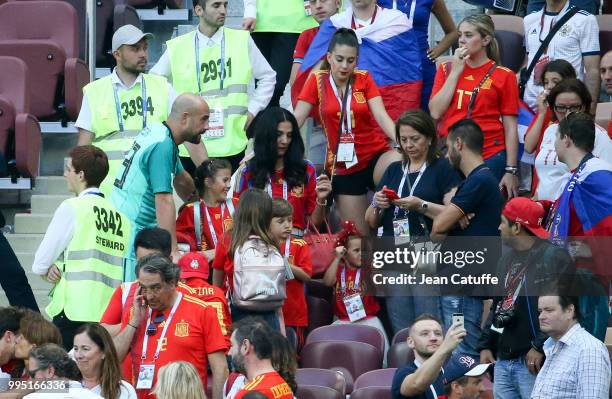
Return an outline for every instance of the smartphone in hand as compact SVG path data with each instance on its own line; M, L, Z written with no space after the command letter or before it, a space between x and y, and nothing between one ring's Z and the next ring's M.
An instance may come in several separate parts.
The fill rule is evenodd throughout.
M400 198L397 193L393 190L385 187L382 191L387 197L390 201L394 201L400 199Z
M452 325L459 324L461 325L461 328L464 328L464 314L460 313L453 313L452 318Z

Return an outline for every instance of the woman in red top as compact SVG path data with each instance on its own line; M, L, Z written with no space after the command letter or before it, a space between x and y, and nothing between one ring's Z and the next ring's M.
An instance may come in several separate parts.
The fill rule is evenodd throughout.
M331 186L327 177L322 175L317 179L314 167L310 162L304 159L304 146L296 119L289 111L279 107L272 107L263 112L254 123L254 156L238 173L237 186L234 192L234 196L237 200L243 192L253 187L265 190L273 198L281 198L289 201L293 207L293 229L292 234L297 237L302 237L309 217L316 226L322 222L325 212L325 199L331 191Z
M215 249L224 232L230 229L236 202L226 198L230 187L231 173L231 165L226 159L207 159L195 171L194 182L199 192L200 201L185 205L179 212L176 224L177 235L183 234L190 238L189 241L195 243L197 248L189 248L193 251L198 251L203 253L210 262L214 259ZM199 241L196 233L198 229L200 237ZM196 218L200 222L195 222Z
M538 112L532 121L525 135L524 144L524 151L535 156L538 154L542 141L544 132L552 122L552 112L548 105L547 97L550 92L557 84L566 79L576 79L576 73L573 67L568 61L561 59L550 61L544 68L542 74L543 90L537 98L536 103ZM533 176L531 189L532 195L534 195L538 184L538 178L534 167L533 169Z
M395 142L394 124L385 109L381 95L374 81L368 72L356 70L359 43L354 32L350 29L340 28L331 39L326 59L329 67L315 72L310 76L301 93L295 111L296 118L301 127L313 108L317 107L324 131L328 141L325 168L333 177L333 192L338 204L337 208L342 220L354 220L362 234L368 231L364 216L368 204L366 195L369 189L374 190L386 167L392 162L400 159L399 154L393 151L385 155L390 149L388 142ZM374 132L376 123L381 127L385 135ZM351 101L344 101L346 93ZM341 117L343 107L345 117Z
M352 323L370 325L380 330L385 338L385 348L389 347L385 330L377 315L380 309L377 299L373 296L365 293L368 279L367 268L363 268L361 251L363 238L352 221L344 221L342 225L342 230L338 235L334 259L324 274L323 283L328 286L334 287L334 313L338 320L334 323Z
M500 181L500 188L505 189L510 198L518 194L517 162L518 150L518 130L517 120L519 104L518 88L515 73L499 64L499 52L497 42L494 36L494 23L488 15L481 14L466 17L458 24L459 44L452 62L440 65L436 73L429 107L432 118L439 120L438 130L441 137L446 137L450 126L462 119L471 118L481 127L484 133L483 157L487 165Z

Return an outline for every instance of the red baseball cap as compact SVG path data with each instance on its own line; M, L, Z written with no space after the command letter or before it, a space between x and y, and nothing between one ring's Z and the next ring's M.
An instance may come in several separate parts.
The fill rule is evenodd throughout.
M190 252L182 256L178 262L178 265L181 271L180 278L189 278L196 277L206 279L209 277L209 264L206 257L200 253L194 252Z
M508 201L504 207L502 213L509 221L518 223L538 237L544 239L548 239L549 233L542 225L546 213L543 206L539 203L524 197L515 197Z

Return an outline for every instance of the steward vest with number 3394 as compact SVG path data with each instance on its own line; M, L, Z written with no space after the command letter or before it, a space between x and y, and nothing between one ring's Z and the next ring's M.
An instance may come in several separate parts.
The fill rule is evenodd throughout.
M72 207L76 217L73 238L64 252L64 265L61 278L52 291L50 304L46 308L47 315L54 317L63 311L69 320L95 322L99 321L116 287L122 283L124 274L124 259L129 242L131 227L129 220L123 215L107 200L99 195L91 193L80 197L68 199L64 202Z
M195 31L178 37L167 42L167 48L170 60L173 86L177 92L199 93L207 102L211 111L210 128L202 137L209 157L225 157L238 154L245 149L247 142L244 126L247 120L248 86L252 79L252 69L249 54L249 32L222 27L222 37L221 44L206 48L200 48L196 55L196 50L199 41ZM217 126L213 126L214 111L220 107L223 111L223 134L214 134ZM189 156L185 147L181 145L178 150L181 157Z
M168 114L168 83L165 77L147 74L141 74L144 84L136 83L128 90L116 91L110 75L90 83L84 87L83 91L87 96L91 117L91 127L95 137L93 144L102 149L107 155L109 163L109 172L99 188L107 197L111 195L113 183L120 165L133 143L134 139L145 126L166 121Z

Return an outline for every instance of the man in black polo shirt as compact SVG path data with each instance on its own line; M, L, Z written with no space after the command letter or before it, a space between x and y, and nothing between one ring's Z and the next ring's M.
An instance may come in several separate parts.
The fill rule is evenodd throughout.
M444 375L443 367L455 349L467 334L460 323L452 325L444 339L442 327L439 322L433 315L423 314L415 319L411 326L407 342L409 346L414 352L415 360L407 365L398 369L394 376L391 389L393 399L436 399L443 394Z
M483 161L482 154L484 135L480 127L474 121L467 119L458 122L451 126L447 138L448 158L453 167L461 171L466 178L459 186L451 202L434 220L431 235L432 240L439 241L445 240L441 250L445 253L461 254L484 251L486 261L479 263L471 261L469 265L464 262L460 262L458 257L451 261L445 260L439 266L439 275L449 277L454 274L465 276L478 276L486 272L494 274L495 266L487 271L486 265L498 257L501 244L497 242L486 242L476 237L499 236L498 226L504 201L499 188L499 182ZM450 327L453 313L464 313L465 325L468 335L457 350L476 358L480 356L476 348L480 332L483 305L482 298L471 296L480 289L475 286L461 286L451 284L446 286L454 291L441 290L447 295L441 297L443 321L446 328ZM475 237L468 240L464 237Z

